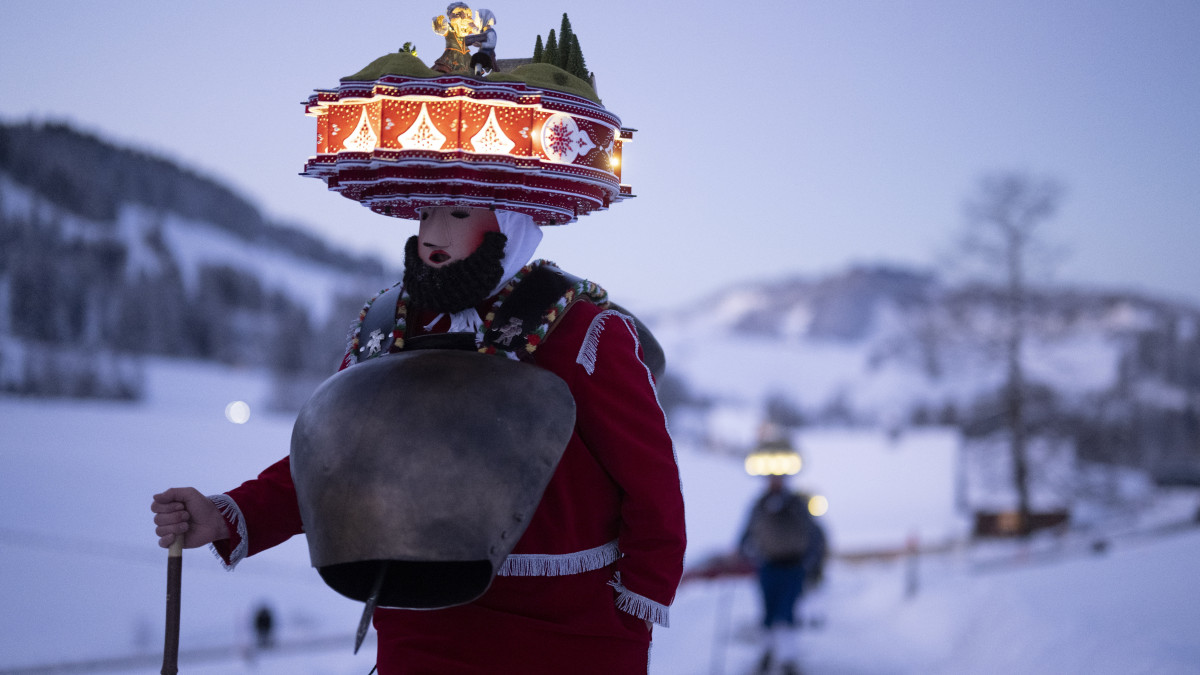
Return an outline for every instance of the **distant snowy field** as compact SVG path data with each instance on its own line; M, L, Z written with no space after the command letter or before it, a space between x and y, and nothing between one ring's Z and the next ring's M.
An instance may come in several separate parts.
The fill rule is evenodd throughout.
M287 453L292 419L262 413L268 390L260 373L185 363L156 363L147 369L149 400L139 404L0 399L0 672L85 672L52 665L125 658L125 665L103 671L143 675L160 671L166 554L154 543L149 496L169 486L193 485L208 493L224 491ZM1089 540L1039 540L1024 548L1009 544L925 556L917 563L918 593L905 597L906 562L833 563L825 586L805 604L811 615L825 618L823 628L803 631L801 641L807 675L939 673L1200 673L1200 529L1151 536L1133 533L1128 522L1103 553L1092 553ZM328 590L309 565L305 542L301 537L225 572L204 548L185 552L181 672L189 674L366 675L374 663L372 636L357 657L350 654L361 605ZM656 630L650 670L654 675L748 673L758 654L755 631L758 602L751 580L737 578L684 584L671 611L672 627ZM760 484L743 473L737 460L703 455L682 444L678 448L689 518L689 567L730 548ZM257 653L251 648L250 615L264 601L276 609L279 649ZM250 422L238 425L225 420L225 406L236 399L250 403ZM871 485L864 485L855 510L887 512L889 504L871 503ZM1175 502L1174 518L1186 518L1196 506L1193 497Z

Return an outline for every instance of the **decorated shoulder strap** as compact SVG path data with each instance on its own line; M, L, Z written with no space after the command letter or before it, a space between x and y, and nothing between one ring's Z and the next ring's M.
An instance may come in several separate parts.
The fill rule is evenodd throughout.
M594 283L568 274L551 263L542 262L531 269L502 304L485 320L488 325L480 351L487 353L506 352L520 359L528 359L574 302L583 299L605 307L607 303L607 293Z
M355 363L380 354L388 353L393 339L393 330L396 320L397 305L402 289L402 285L398 283L392 287L382 291L364 305L355 324L351 330L349 351Z
M514 359L528 359L574 302L585 300L603 307L608 307L607 293L594 283L568 274L549 261L538 260L525 267L500 293L496 303L485 318L478 341L480 352L491 354L499 353ZM404 329L407 309L402 287L398 284L383 291L364 306L351 332L349 349L356 363L392 351L407 349Z

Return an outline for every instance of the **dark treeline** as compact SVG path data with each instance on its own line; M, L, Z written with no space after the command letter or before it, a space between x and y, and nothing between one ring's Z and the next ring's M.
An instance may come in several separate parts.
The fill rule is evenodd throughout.
M321 240L296 229L268 222L253 204L229 188L166 159L136 150L122 148L62 123L30 123L0 124L0 171L62 209L88 219L104 222L114 221L122 204L134 204L212 224L246 240L271 246L351 272L381 268L377 260L353 256L333 248Z
M340 358L346 327L368 294L387 276L381 261L346 254L307 234L267 222L254 206L223 186L160 158L118 147L63 125L0 125L0 176L33 195L29 208L6 208L0 200L0 390L25 394L135 398L140 392L140 356L189 357L234 365L268 365L283 379L309 380L330 374ZM188 280L163 231L169 214L205 223L263 250L281 252L363 282L359 293L336 300L337 308L320 326L301 294L265 286L257 270L221 263L201 264ZM141 206L135 242L117 222L121 208L130 204Z

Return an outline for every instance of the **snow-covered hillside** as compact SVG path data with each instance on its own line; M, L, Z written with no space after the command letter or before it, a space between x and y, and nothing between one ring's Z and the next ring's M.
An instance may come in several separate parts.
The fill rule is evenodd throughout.
M681 434L725 450L711 425L724 416L754 413L762 420L781 414L802 426L852 425L895 432L916 426L949 425L981 437L997 429L1004 414L1002 396L1007 379L1003 296L985 287L949 287L931 275L883 267L859 267L823 278L770 281L731 288L693 305L646 318L667 355L667 372L683 391L670 403L698 409L706 427L682 426ZM1163 480L1200 480L1200 337L1200 309L1126 294L1080 289L1036 290L1027 302L1022 358L1031 432L1069 438L1086 460L1137 465Z
M206 359L231 365L272 364L281 380L279 406L292 405L289 381L322 377L341 357L346 327L366 298L397 278L377 260L350 256L315 238L271 222L237 191L149 153L123 148L60 124L0 125L6 149L0 166L0 390L43 395L124 398L140 396L139 355ZM642 318L653 328L666 353L673 390L701 408L699 418L717 420L728 410L780 413L805 426L850 425L896 432L914 426L953 426L979 437L995 431L1007 369L1002 343L1011 325L1003 292L989 285L953 285L933 273L874 264L813 278L770 280L725 289L702 301ZM1200 308L1121 291L1030 287L1025 300L1023 366L1033 432L1067 437L1084 461L1138 466L1163 483L1200 481ZM708 430L681 423L680 436L702 445L714 439ZM79 344L97 366L68 360Z
M0 673L81 671L47 669L54 664L127 659L106 672L142 675L159 672L166 554L156 546L149 509L150 495L168 486L193 485L208 493L228 489L286 453L292 419L260 412L269 388L263 372L157 359L147 367L147 400L137 403L54 401L0 397L0 578L0 604L7 608L0 623ZM917 562L918 593L905 596L908 566L905 560L833 561L825 588L809 602L809 615L823 618L824 626L801 634L807 673L1054 673L1195 673L1200 654L1200 577L1193 573L1200 554L1200 529L1163 530L1164 522L1185 523L1196 510L1196 496L1184 493L1150 522L1128 522L1105 534L1106 548L1092 547L1097 536L1036 539L1027 546L1005 543L923 555ZM371 637L358 657L350 653L361 606L328 590L309 566L305 542L298 538L225 572L204 549L185 552L181 672L192 674L365 675L373 665ZM746 673L757 656L755 585L744 577L685 583L677 597L669 629L656 629L650 671L656 675ZM748 507L762 484L744 473L739 458L713 455L684 441L677 444L688 515L689 571L733 547ZM883 516L897 505L881 498L876 481L852 481L831 508ZM279 620L279 648L259 653L250 647L249 616L263 602L273 607ZM839 519L827 519L834 541L852 538L863 516ZM235 425L225 418L225 406L238 399L251 407L250 422Z
M28 223L51 221L62 241L87 246L115 245L125 252L121 271L126 281L152 280L177 268L187 291L197 290L203 268L225 266L246 271L256 276L267 293L280 293L310 310L315 321L319 323L328 319L335 299L347 295L362 295L361 280L343 269L337 269L279 247L272 242L248 241L211 223L188 218L169 211L151 209L131 202L122 203L113 222L96 221L55 207L39 197L29 188L18 185L9 177L0 172L0 221Z
M770 394L784 394L815 418L838 406L861 422L887 426L908 425L918 408L937 411L948 405L964 408L980 397L998 390L1004 381L1005 361L996 341L1005 332L995 298L980 297L973 303L952 294L931 277L885 268L857 268L824 279L772 282L729 289L702 303L654 318L655 333L671 358L671 368L701 396L763 403ZM1025 359L1029 379L1078 398L1113 387L1130 337L1137 330L1151 330L1165 320L1147 308L1114 301L1112 307L1087 308L1083 302L1069 308L1046 309L1032 319Z
M65 207L68 196L44 193L0 169L0 383L0 391L39 395L134 399L142 394L137 360L143 355L200 358L230 364L266 364L274 366L283 379L323 375L335 366L344 348L344 332L364 300L392 281L395 272L385 272L377 259L353 259L302 233L266 223L251 209L252 222L224 222L184 213L170 203L151 206L121 194L103 195L110 203L98 216ZM191 184L181 179L169 189L185 191ZM281 388L279 405L289 405Z

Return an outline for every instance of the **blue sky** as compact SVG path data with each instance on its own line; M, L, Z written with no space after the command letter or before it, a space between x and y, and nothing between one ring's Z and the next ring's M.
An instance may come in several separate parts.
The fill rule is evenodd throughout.
M986 171L1020 170L1061 180L1068 188L1059 214L1046 226L1046 237L1069 251L1054 279L1146 290L1200 303L1200 299L1200 102L1200 3L1184 0L893 2L856 0L656 5L620 0L583 3L490 2L498 19L499 57L528 56L535 41L569 13L606 105L639 133L626 153L625 178L639 197L547 233L539 254L600 283L631 309L677 305L733 281L820 273L863 262L892 261L924 268L940 268L963 222L962 205ZM297 175L315 144L315 122L303 115L302 99L410 40L429 64L442 50L428 25L445 3L377 2L166 3L157 1L7 3L0 35L0 120L66 120L104 137L160 153L232 185L276 219L307 226L345 247L397 258L413 224L385 218L325 190L321 182Z

